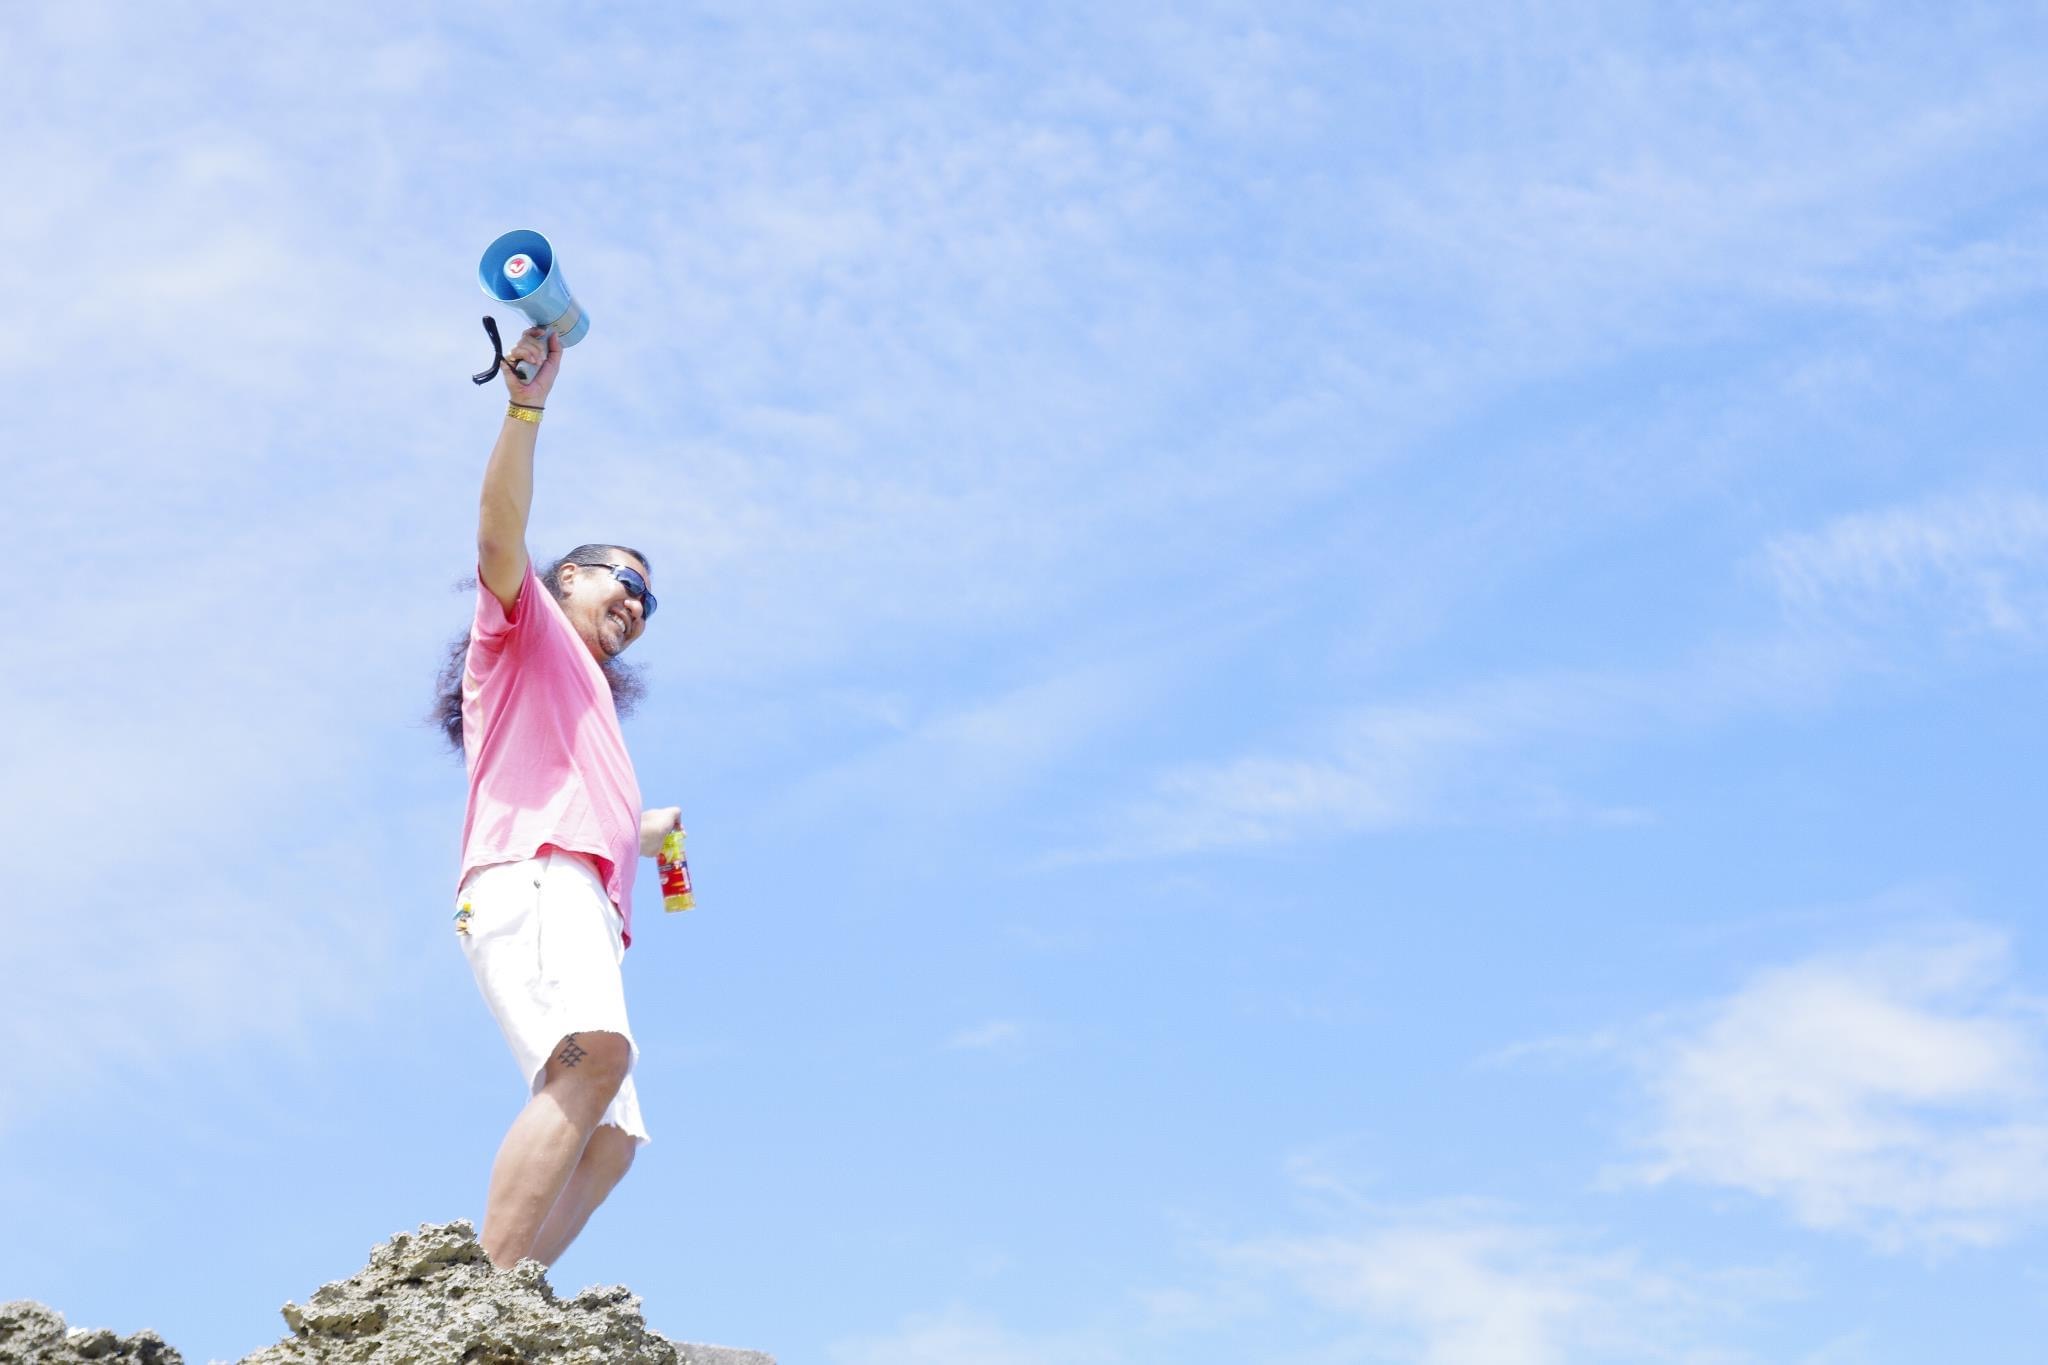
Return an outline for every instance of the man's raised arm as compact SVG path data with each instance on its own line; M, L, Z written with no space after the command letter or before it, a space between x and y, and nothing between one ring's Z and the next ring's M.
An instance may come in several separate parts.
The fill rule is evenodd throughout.
M531 420L508 410L485 472L481 496L478 536L478 566L481 580L510 614L529 570L525 540L532 499L534 457L540 413L559 370L562 346L555 332L530 327L507 355L503 370L511 403L526 411ZM540 363L531 383L520 381L512 363L521 360Z

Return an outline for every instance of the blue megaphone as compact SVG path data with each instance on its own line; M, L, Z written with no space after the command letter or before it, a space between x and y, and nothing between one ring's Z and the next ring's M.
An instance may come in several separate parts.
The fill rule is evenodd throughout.
M524 229L503 233L486 248L478 266L481 289L493 300L510 305L523 313L537 326L547 328L558 334L564 347L576 345L589 331L589 319L571 293L561 273L555 252L546 235ZM530 380L532 367L522 363L516 367L522 380Z

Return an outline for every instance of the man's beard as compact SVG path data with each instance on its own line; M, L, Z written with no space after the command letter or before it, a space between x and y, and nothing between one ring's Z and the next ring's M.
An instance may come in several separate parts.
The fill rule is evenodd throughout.
M600 667L609 685L616 713L622 719L631 715L646 693L642 667L614 657L600 662Z

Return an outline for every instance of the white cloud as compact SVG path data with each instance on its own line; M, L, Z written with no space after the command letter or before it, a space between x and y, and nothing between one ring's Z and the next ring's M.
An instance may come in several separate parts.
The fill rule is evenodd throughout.
M5 988L0 990L0 1045L20 1051L62 1038L66 1068L12 1073L0 1082L0 1122L17 1121L106 1081L110 1068L143 1075L224 1047L299 1045L325 1020L370 1018L387 993L416 985L418 967L393 956L405 924L421 925L452 889L453 829L426 846L396 809L416 799L372 795L382 742L416 745L420 775L436 773L454 803L436 814L459 820L461 767L436 763L431 736L409 724L425 707L431 663L419 622L435 603L395 607L302 583L288 594L248 586L285 578L323 538L320 518L310 516L287 531L223 530L216 547L184 556L167 575L129 579L117 594L68 581L50 595L64 606L35 633L4 634L9 657L37 662L0 678L0 704L35 723L13 728L0 745L9 780L0 791L0 816L14 832Z
M977 1051L1014 1047L1024 1039L1025 1027L1014 1019L993 1019L960 1031L948 1039L945 1046L950 1050Z
M1777 536L1757 554L1786 617L1741 635L1702 638L1676 666L1515 675L1399 705L1374 705L1332 714L1290 746L1167 767L1150 778L1149 790L1113 806L1100 817L1106 835L1081 858L1166 856L1473 820L1627 823L1653 818L1631 804L1577 800L1559 788L1563 774L1631 736L1722 726L1750 715L1822 702L1851 680L1924 662L1929 639L1979 635L2001 643L2031 639L2048 626L2048 498L2022 492L1948 497L1836 518L1815 530Z
M1606 748L1647 730L1699 727L1759 708L1783 706L1831 688L1848 666L1845 654L1828 640L1781 636L1707 643L1678 666L1630 671L1530 674L1454 691L1410 704L1365 707L1330 718L1290 751L1175 765L1152 778L1148 792L1113 805L1100 816L1105 836L1094 846L1066 856L1087 860L1175 855L1448 823L1472 822L1633 824L1653 817L1634 805L1580 799L1561 789L1560 778Z
M1375 709L1340 724L1323 752L1313 756L1250 756L1215 764L1183 764L1158 776L1151 797L1135 803L1120 816L1121 829L1109 855L1194 853L1219 848L1256 846L1309 835L1377 830L1424 822L1444 814L1444 799L1456 765L1472 753L1498 743L1498 730L1477 709Z
M1715 1295L1707 1277L1683 1277L1648 1267L1637 1254L1555 1230L1466 1215L1398 1218L1353 1234L1263 1239L1233 1246L1221 1255L1226 1264L1241 1271L1278 1277L1342 1327L1357 1359L1417 1362L1421 1365L1551 1365L1600 1360L1693 1360L1705 1358L1696 1342Z
M1999 1242L2048 1215L2048 1106L2042 1090L2044 1033L2040 1009L2016 993L2006 942L1988 931L1967 930L1764 970L1648 1052L1644 1062L1650 1104L1649 1159L1633 1176L1653 1183L1685 1181L1741 1190L1782 1203L1801 1225L1853 1232L1884 1248Z
M1026 1335L1013 1332L986 1315L957 1306L941 1313L914 1316L888 1335L848 1340L831 1348L831 1359L838 1365L1114 1365L1134 1358L1119 1354L1106 1340L1084 1334Z
M1396 1204L1374 1199L1335 1149L1301 1153L1289 1162L1290 1177L1305 1197L1311 1225L1246 1238L1208 1238L1199 1248L1214 1277L1147 1296L1155 1331L1244 1329L1294 1344L1275 1358L1317 1362L1388 1361L1411 1365L1561 1365L1585 1361L1729 1361L1750 1359L1733 1344L1755 1310L1802 1294L1801 1276L1780 1264L1702 1268L1656 1256L1599 1228L1527 1218L1489 1201L1466 1199Z
M1767 546L1762 559L1786 606L1804 618L1838 619L1849 625L1876 625L1927 612L1939 616L1951 631L2033 635L2048 625L2048 499L2026 491L1943 497L1839 518L1816 530L1782 536Z
M1947 319L1993 304L2012 304L2048 289L2048 247L2038 226L2005 239L1967 242L1952 246L1914 245L1891 259L1871 262L1859 277L1846 278L1832 290L1833 296L1876 313L1921 318Z
M1750 1357L1714 1344L1751 1310L1797 1292L1793 1278L1776 1268L1706 1271L1653 1265L1635 1250L1587 1231L1528 1223L1466 1204L1400 1209L1374 1208L1346 1189L1341 1229L1207 1242L1187 1249L1207 1273L1191 1283L1129 1290L1120 1296L1125 1310L1071 1326L1085 1311L1045 1314L1027 1331L965 1306L910 1318L893 1334L841 1343L831 1355L841 1365L1090 1365L1191 1358L1267 1360L1319 1365L1371 1361L1418 1365L1575 1365L1579 1362L1730 1362Z
M854 756L834 764L817 764L788 794L795 813L810 818L840 818L849 806L880 832L905 825L924 834L937 824L989 806L1041 781L1113 729L1139 704L1149 682L1142 660L1091 662L985 696L957 698L953 705L910 720L899 706L889 708L900 731L863 745Z

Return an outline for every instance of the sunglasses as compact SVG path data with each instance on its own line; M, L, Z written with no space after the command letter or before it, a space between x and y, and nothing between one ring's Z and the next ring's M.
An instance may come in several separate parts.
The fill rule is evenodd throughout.
M656 597L649 589L644 577L636 570L630 567L608 563L593 563L580 565L587 568L608 569L623 584L629 597L639 601L643 607L643 620L651 620L657 605Z

